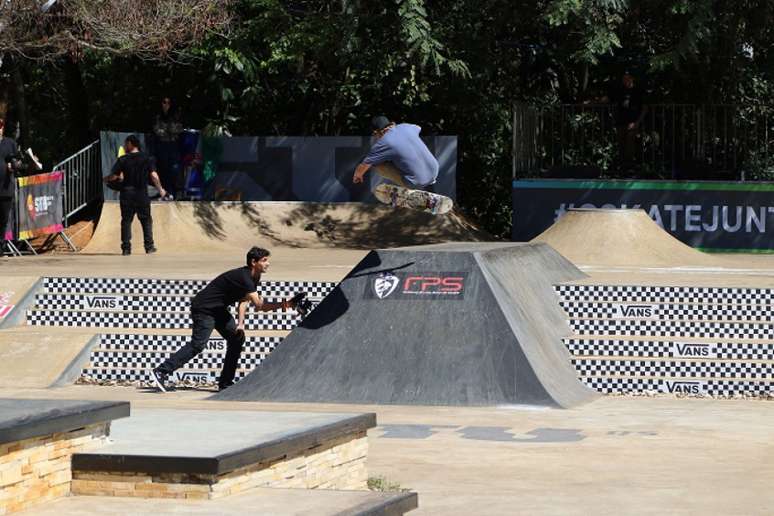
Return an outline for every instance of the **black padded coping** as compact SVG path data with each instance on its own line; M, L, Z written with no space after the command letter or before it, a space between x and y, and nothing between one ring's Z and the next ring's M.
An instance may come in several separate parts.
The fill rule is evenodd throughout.
M321 444L329 440L367 430L376 426L376 413L366 413L353 416L335 423L314 427L270 441L263 442L250 447L210 457L160 456L95 453L75 453L72 459L72 470L83 472L122 472L221 475L246 466L291 455Z
M130 402L83 401L38 399L14 399L0 398L0 444L76 430L92 424L106 422L130 416Z

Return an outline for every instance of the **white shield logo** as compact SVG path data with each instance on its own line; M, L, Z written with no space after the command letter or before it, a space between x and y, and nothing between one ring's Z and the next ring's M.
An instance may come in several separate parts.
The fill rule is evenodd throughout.
M397 287L400 281L399 278L392 274L388 273L381 273L374 281L374 291L379 299L383 299L389 296Z

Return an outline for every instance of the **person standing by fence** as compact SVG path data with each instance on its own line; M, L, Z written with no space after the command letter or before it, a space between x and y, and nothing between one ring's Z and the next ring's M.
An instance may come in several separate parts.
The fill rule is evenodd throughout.
M18 155L18 147L15 141L11 138L4 136L5 123L3 119L0 119L0 242L4 240L11 212L15 190L15 171L13 165L6 159Z
M140 221L143 231L145 252L149 254L156 252L153 236L150 200L147 191L149 180L156 188L162 197L166 197L166 192L162 185L154 166L153 159L141 151L139 139L134 135L130 135L125 139L124 148L126 153L117 160L113 167L112 174L105 178L105 182L115 185L120 192L121 226L121 241L122 255L131 255L132 222L136 214Z

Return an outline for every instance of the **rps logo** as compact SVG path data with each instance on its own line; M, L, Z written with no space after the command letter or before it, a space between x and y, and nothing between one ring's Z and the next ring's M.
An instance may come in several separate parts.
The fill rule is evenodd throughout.
M26 202L27 210L31 219L34 220L39 216L47 214L54 201L54 197L49 195L47 196L39 196L35 197L31 194L28 194Z
M614 307L614 314L615 318L631 318L652 319L657 318L657 306L651 305L636 305L616 304Z
M380 299L386 298L392 294L399 285L401 280L393 274L389 273L382 273L373 281L373 287L375 295Z
M453 272L421 272L415 273L383 272L373 279L366 288L366 298L389 299L415 299L419 298L436 299L462 299L464 292L467 273Z

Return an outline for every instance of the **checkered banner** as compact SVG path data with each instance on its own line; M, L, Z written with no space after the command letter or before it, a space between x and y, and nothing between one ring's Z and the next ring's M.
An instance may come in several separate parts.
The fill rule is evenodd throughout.
M63 207L62 202L64 173L60 171L17 178L18 189L17 196L18 238L26 240L41 235L55 234L63 231Z

